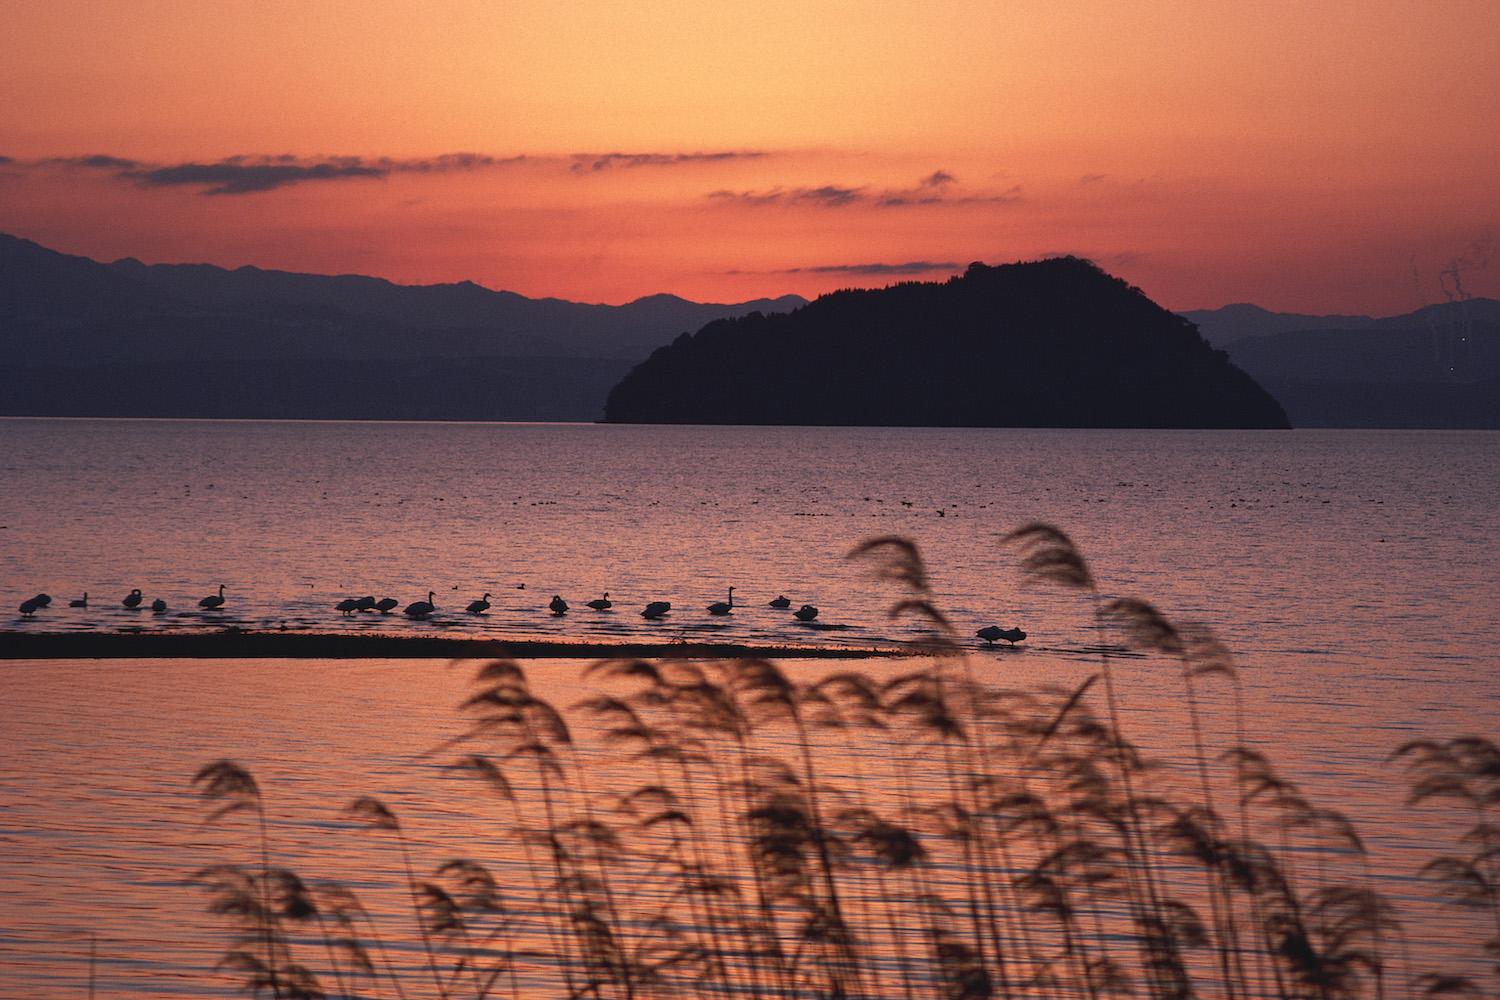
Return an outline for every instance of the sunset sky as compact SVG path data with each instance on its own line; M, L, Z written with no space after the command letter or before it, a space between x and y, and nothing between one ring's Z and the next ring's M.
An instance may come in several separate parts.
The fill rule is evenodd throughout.
M978 259L992 264L1069 252L1092 259L1173 310L1249 301L1280 311L1395 315L1459 292L1500 298L1494 236L1500 229L1500 5L1490 0L936 0L765 0L711 4L696 0L252 0L0 0L0 231L83 256L376 275L403 283L473 282L530 296L617 303L660 291L713 302L946 277Z

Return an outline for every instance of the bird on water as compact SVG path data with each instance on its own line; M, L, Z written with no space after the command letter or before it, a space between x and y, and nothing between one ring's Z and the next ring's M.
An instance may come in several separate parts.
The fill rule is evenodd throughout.
M482 598L472 602L467 606L466 611L472 614L479 614L488 610L491 606L489 600L491 593L485 592Z
M804 605L792 614L800 621L810 622L817 617L819 610L816 606Z
M123 606L129 608L136 608L141 604L143 597L141 589L133 589L122 601Z
M565 614L568 610L568 604L562 599L560 595L554 595L549 604L549 607L552 613L559 616Z
M167 609L167 603L162 599L158 598L152 602L151 609L154 613L159 614L164 613Z
M1017 641L1023 640L1027 637L1027 633L1017 628L1004 629L991 625L977 630L976 635L991 644L1000 639L1008 640L1013 646Z
M671 610L671 606L670 602L664 601L654 601L647 604L641 613L642 617L651 620L655 620L660 618Z
M22 615L31 616L40 608L46 606L38 602L37 598L33 597L21 603L18 609Z
M716 602L709 605L707 609L710 614L718 616L729 615L732 611L734 606L733 601L734 586L728 587L728 598L726 602Z
M405 614L414 618L425 617L431 614L435 609L434 598L436 593L430 590L426 600L411 603L404 610Z
M608 592L604 592L601 598L587 602L587 606L596 611L604 611L612 608L612 602L609 598Z
M221 608L225 601L224 595L225 585L221 584L217 595L210 595L203 598L199 601L199 606L204 609L213 610Z
M76 608L87 608L88 604L88 595L85 591L82 598L71 601L69 606Z
M382 613L388 613L397 607L399 603L395 598L386 597L374 602L373 608Z
M779 595L778 597L768 602L768 606L773 608L784 609L789 608L792 600L784 595Z
M347 598L342 600L335 606L337 610L347 616L359 608L359 603L358 599L352 598Z

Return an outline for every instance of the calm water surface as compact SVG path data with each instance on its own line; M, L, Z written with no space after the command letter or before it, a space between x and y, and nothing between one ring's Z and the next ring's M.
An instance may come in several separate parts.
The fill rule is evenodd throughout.
M1499 717L1500 547L1500 435L1483 432L1127 432L0 420L0 631L261 628L526 637L698 637L861 646L915 635L913 623L885 618L894 593L842 557L861 538L894 533L915 539L928 557L938 601L965 637L984 624L1019 625L1032 635L1019 652L973 647L974 663L998 685L1075 684L1093 669L1091 620L1075 596L1019 587L1003 533L1035 518L1058 523L1076 538L1105 592L1147 597L1172 618L1206 621L1226 639L1241 663L1251 735L1296 781L1354 815L1397 896L1418 895L1406 878L1432 847L1431 819L1405 809L1386 752L1410 737L1494 732ZM434 662L0 662L0 995L84 996L93 937L98 996L230 996L233 984L206 973L224 940L184 875L242 846L234 830L208 829L185 781L205 760L235 756L254 768L292 831L285 861L378 893L396 862L363 852L331 815L350 794L378 794L412 811L420 845L436 859L476 835L469 799L424 752L454 732L468 670ZM1169 757L1184 744L1180 697L1172 671L1146 661L1126 661L1124 693L1134 731ZM338 599L367 594L414 601L434 590L439 609L430 620L336 613ZM579 662L531 664L532 675L567 702L579 691ZM820 606L822 629L805 628L764 603L777 594ZM164 616L122 608L119 599L133 587L169 603ZM701 610L733 585L739 609L725 620ZM648 624L636 612L654 598L673 601L668 620ZM13 609L38 590L55 600L30 619ZM227 585L223 612L199 612L196 599ZM582 605L607 590L617 607L604 615ZM461 610L487 590L494 607L482 617ZM553 593L574 605L561 619L545 611ZM1210 708L1229 718L1223 693Z

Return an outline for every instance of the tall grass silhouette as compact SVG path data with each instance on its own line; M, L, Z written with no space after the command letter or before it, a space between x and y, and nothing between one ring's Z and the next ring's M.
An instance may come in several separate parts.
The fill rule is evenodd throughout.
M1172 622L1143 600L1104 596L1070 538L1055 527L1033 523L1008 534L1024 582L1076 590L1098 631L1097 669L1073 689L1003 690L981 683L933 593L918 547L902 537L870 538L849 555L897 591L889 613L923 618L930 641L908 661L798 680L770 661L603 660L589 665L590 697L561 710L533 694L520 663L491 661L478 668L460 736L432 752L475 781L475 809L494 825L475 850L499 860L448 859L421 876L399 818L376 798L356 798L343 814L398 854L410 903L410 934L393 934L337 883L310 881L274 864L273 835L255 779L228 760L208 765L194 779L217 821L251 816L248 860L199 872L211 909L233 926L222 967L253 995L277 997L698 997L1100 1000L1112 996L1332 999L1394 995L1495 995L1496 982L1437 972L1395 973L1396 919L1391 905L1371 888L1360 837L1339 813L1315 806L1246 743L1234 658L1206 626ZM1396 751L1414 769L1413 802L1453 801L1472 814L1463 853L1436 859L1428 869L1459 903L1488 914L1496 935L1480 944L1492 964L1500 955L1500 749L1481 739L1413 743ZM1162 657L1180 673L1191 760L1153 762L1123 732L1115 671L1123 654ZM1204 685L1227 685L1235 718L1208 721L1200 713ZM1209 752L1209 726L1228 749Z

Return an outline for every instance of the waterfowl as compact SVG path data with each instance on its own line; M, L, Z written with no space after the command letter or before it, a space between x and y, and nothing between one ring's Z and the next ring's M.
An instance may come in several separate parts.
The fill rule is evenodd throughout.
M28 616L33 615L35 611L44 606L34 597L21 603L19 607L20 614Z
M224 595L225 585L221 584L217 595L210 595L203 598L199 601L199 606L204 609L213 610L221 608L225 600Z
M150 609L155 613L159 614L164 613L167 609L167 603L162 599L158 598L153 601Z
M472 602L467 606L466 611L472 614L479 614L489 609L490 605L489 599L492 593L486 592L481 599L476 600Z
M727 602L716 602L709 605L707 609L710 614L720 616L727 615L731 613L733 609L733 596L734 586L728 587L728 598Z
M664 601L654 601L647 604L641 613L642 617L652 620L658 619L670 611L671 607L670 602Z
M376 606L376 601L373 596L363 596L355 602L355 610L363 612L373 610Z
M804 605L793 613L794 617L803 622L809 622L816 618L819 612L817 607L809 605Z
M352 598L346 598L336 604L336 609L347 616L359 608L359 600Z
M43 592L34 596L31 600L35 602L38 607L44 608L50 605L51 601L51 596Z
M608 592L604 592L601 598L587 602L587 606L596 611L604 611L612 608L612 602L609 598Z
M129 608L137 608L141 603L143 598L142 591L138 589L133 589L122 601L123 606Z
M377 601L373 604L374 609L382 613L388 613L398 606L399 602L395 599L386 597Z
M1000 639L1008 640L1012 644L1027 637L1027 633L1017 628L1003 629L992 625L979 629L975 634L991 644Z
M558 595L554 595L549 604L549 607L552 613L559 616L565 614L568 610L568 604Z
M88 595L85 591L82 598L71 601L69 606L76 608L87 608L88 604Z
M429 591L426 600L414 602L406 606L404 613L412 618L425 617L435 610L434 600L435 592Z
M792 600L784 595L781 595L767 603L769 607L781 609L789 608Z

